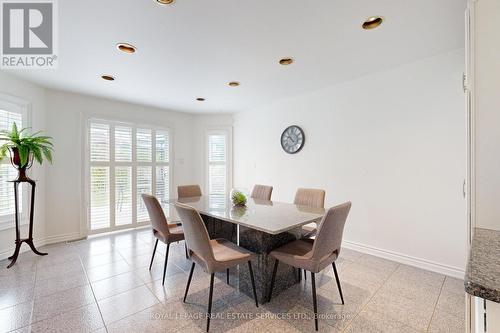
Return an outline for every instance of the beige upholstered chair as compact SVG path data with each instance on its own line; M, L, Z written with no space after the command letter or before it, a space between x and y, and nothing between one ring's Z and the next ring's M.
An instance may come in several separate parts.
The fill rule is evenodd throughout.
M304 206L319 208L324 208L325 194L324 190L317 189L313 189L299 188L296 193L294 201L294 204ZM317 227L316 223L312 223L302 226L302 238L308 238L314 235L317 231Z
M227 240L223 239L216 239L210 240L206 227L199 213L193 208L186 205L176 204L176 208L184 229L185 235L189 250L188 251L189 257L193 262L191 268L183 300L185 303L193 273L196 264L200 265L204 271L211 275L208 306L207 327L207 333L209 329L211 313L214 278L215 272L227 270L231 267L244 263L248 264L255 302L258 308L257 297L251 260L255 255L251 252L242 248Z
M272 186L260 185L255 185L253 189L251 194L251 198L257 199L270 201L273 189L273 187Z
M344 304L340 281L336 267L335 262L339 255L341 247L342 237L344 226L351 207L351 201L346 203L330 208L320 223L316 238L313 240L307 239L297 240L287 244L269 253L275 260L269 296L269 300L271 299L272 291L279 261L297 268L306 270L311 272L313 302L315 317L315 329L318 330L317 307L315 279L315 273L319 272L331 264L333 268L342 303Z
M161 206L157 199L153 196L146 194L142 194L142 198L147 208L151 223L153 234L155 236L156 240L150 264L149 270L151 270L157 246L159 240L167 245L166 254L164 264L163 280L162 284L164 284L169 253L169 247L171 243L184 240L184 235L182 227L178 226L175 224L168 224L168 223Z
M201 189L199 185L186 185L182 186L178 186L177 190L178 192L178 198L193 197L203 196L202 195Z

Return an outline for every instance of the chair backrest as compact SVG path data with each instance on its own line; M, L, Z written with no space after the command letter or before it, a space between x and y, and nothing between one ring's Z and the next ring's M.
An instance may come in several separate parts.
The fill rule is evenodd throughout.
M164 237L168 237L170 234L168 223L162 208L156 197L148 194L141 194L142 198L146 206L150 219L152 228L154 233L159 231Z
M312 251L312 258L319 260L336 252L339 255L345 223L351 207L351 202L347 202L330 208L320 223L314 243Z
M193 197L203 196L202 195L201 189L199 185L186 185L182 186L178 186L177 190L178 194L178 198Z
M197 210L189 206L180 204L176 204L175 206L181 221L187 246L190 251L194 252L196 256L203 260L207 265L208 270L215 263L215 259L212 248L210 244L210 237L203 221Z
M262 185L254 185L254 187L251 194L251 198L270 201L271 199L273 188L272 186Z
M299 188L296 193L294 201L294 204L303 206L307 206L317 208L324 208L325 194L325 190L315 189Z

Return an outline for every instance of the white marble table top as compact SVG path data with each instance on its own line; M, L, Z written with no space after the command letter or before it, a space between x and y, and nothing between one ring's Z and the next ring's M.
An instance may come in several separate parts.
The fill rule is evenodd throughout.
M277 234L288 231L312 222L319 222L325 213L325 209L321 208L315 208L286 203L248 198L246 206L242 207L233 206L227 196L223 195L211 195L205 196L188 198L172 199L167 202L170 206L180 203L191 206L197 210L202 214L243 226L265 232L271 234ZM172 206L170 210L176 210Z

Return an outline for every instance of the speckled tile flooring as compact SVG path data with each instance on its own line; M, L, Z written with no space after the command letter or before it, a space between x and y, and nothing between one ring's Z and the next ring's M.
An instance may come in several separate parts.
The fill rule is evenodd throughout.
M44 246L43 250L50 253L45 257L38 257L29 252L23 253L14 268L6 270L7 260L0 261L0 332L203 332L205 328L205 314L208 298L209 276L200 270L195 271L186 304L181 302L190 266L184 256L184 244L171 244L165 287L161 283L165 246L159 244L151 273L148 268L154 242L149 229L138 229L93 237L85 241ZM463 281L376 257L344 249L337 263L346 305L341 305L331 266L317 275L319 326L320 332L464 332L465 300ZM211 332L314 332L310 277L276 297L269 303L256 308L251 298L237 291L237 271L231 271L230 285L225 284L225 275L219 275L214 288L213 309L216 313L211 325Z

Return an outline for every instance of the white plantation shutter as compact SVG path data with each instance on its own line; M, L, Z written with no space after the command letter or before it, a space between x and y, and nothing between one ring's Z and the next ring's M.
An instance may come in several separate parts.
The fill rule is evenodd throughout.
M115 160L119 162L132 162L132 128L120 126L115 126Z
M13 184L9 182L17 177L17 172L10 162L9 155L4 160L0 161L0 221L13 221L14 219L15 208L14 203L14 193ZM0 130L11 130L13 123L16 123L19 130L26 126L23 122L23 115L21 111L17 112L13 112L1 109L0 110ZM21 184L19 192L19 206L21 212L22 210L22 205L23 187ZM4 143L0 141L0 145Z
M128 166L120 167L115 167L115 225L126 225L132 223L132 167Z
M91 176L90 180L91 184L91 207L90 211L91 225L92 229L97 229L108 228L110 225L110 216L109 203L110 205L109 167L91 167L90 172Z
M109 125L97 123L93 123L91 126L90 133L91 157L91 161L109 161L110 138L109 134Z
M151 130L145 129L137 129L137 161L144 162L151 162L152 156L152 141Z
M208 134L208 190L210 195L215 194L223 194L227 193L227 181L228 177L227 162L228 146L226 133L215 134Z
M89 194L90 204L89 211L91 231L101 232L129 226L133 227L140 223L149 222L149 216L141 195L155 193L168 215L168 206L166 202L170 196L170 168L169 164L170 154L169 130L143 127L138 128L130 124L118 123L107 121L91 120L89 127L89 152L90 175Z
M141 196L142 193L148 194L152 194L152 172L151 167L138 167L137 170L137 221L140 222L148 221L149 219L146 207L143 200Z

